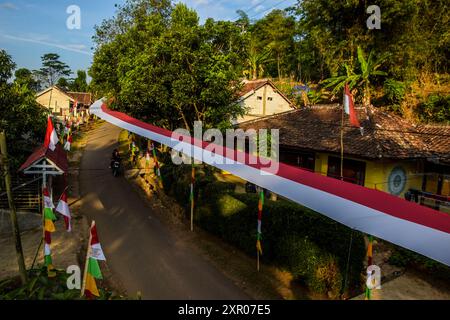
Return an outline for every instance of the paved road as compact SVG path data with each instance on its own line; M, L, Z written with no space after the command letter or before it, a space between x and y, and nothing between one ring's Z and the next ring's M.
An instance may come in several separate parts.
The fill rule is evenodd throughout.
M152 215L151 209L140 197L129 183L122 177L114 178L108 168L111 153L116 146L120 129L110 124L105 124L91 133L81 162L80 185L82 197L81 202L81 210L91 219L96 220L101 244L114 277L118 277L130 296L135 296L137 291L141 291L143 299L248 299L241 289L198 254L187 248L183 241Z

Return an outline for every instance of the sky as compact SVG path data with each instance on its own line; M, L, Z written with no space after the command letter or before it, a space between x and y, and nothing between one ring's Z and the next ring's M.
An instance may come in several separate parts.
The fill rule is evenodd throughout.
M41 65L40 57L46 53L58 53L62 61L69 65L72 71L88 69L92 62L93 54L92 48L93 44L91 39L94 33L94 26L100 24L103 20L114 16L116 9L114 4L123 4L126 0L12 0L6 1L0 0L0 49L4 49L12 57L18 68L39 69ZM201 22L210 17L219 20L237 20L236 11L240 9L245 11L251 19L257 19L262 17L273 9L282 9L294 4L298 0L177 0L173 2L183 2L189 7L194 9L198 12ZM67 28L67 20L74 21L70 19L74 11L67 12L71 5L79 6L80 12L80 28Z

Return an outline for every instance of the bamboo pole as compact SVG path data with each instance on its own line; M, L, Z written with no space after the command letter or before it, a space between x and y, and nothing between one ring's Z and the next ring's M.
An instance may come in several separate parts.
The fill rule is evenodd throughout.
M91 224L91 226L89 230L89 236L87 252L85 262L85 266L84 270L82 286L81 290L80 297L83 297L84 295L85 288L87 275L88 269L88 260L91 253L91 246L90 244L92 239L92 235L91 231L92 229L95 225L95 221L93 220Z
M341 115L341 124L340 141L341 153L340 172L340 177L343 182L344 179L343 171L344 161L344 144L343 140L344 132L344 107L345 109L344 103L342 108Z
M15 247L20 276L22 284L25 285L27 281L27 277L22 246L20 235L20 231L17 218L17 214L12 193L11 184L11 177L9 171L8 157L5 132L4 131L0 133L0 151L1 151L4 174L5 183L8 200L10 211L10 216L12 227L13 234L15 241Z
M190 195L191 199L190 222L190 230L193 231L193 227L194 209L194 187L195 175L195 171L194 162L193 162L192 161L191 179L191 186ZM194 161L194 158L193 160Z

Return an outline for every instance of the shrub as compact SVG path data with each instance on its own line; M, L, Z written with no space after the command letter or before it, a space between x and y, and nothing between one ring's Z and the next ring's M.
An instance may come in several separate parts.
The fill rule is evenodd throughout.
M278 260L285 262L285 267L291 271L294 277L298 278L304 282L310 289L318 293L327 294L336 299L340 294L342 282L342 277L336 257L328 253L306 238L296 235L289 235L282 238L277 245L277 250Z
M420 103L417 107L417 114L419 115L419 119L424 122L435 122L450 123L450 95L434 94L428 95L427 101Z

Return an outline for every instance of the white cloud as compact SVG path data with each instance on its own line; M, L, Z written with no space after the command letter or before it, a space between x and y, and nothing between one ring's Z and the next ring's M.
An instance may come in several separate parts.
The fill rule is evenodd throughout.
M255 13L258 13L264 10L265 7L261 5L257 6L254 10Z
M19 8L16 5L10 2L2 2L4 3L0 3L0 9L16 10Z
M19 41L32 43L39 44L64 50L92 56L94 54L91 52L86 50L86 46L82 44L60 44L41 40L38 38L29 38L19 37L11 35L1 35L4 37L8 39Z

